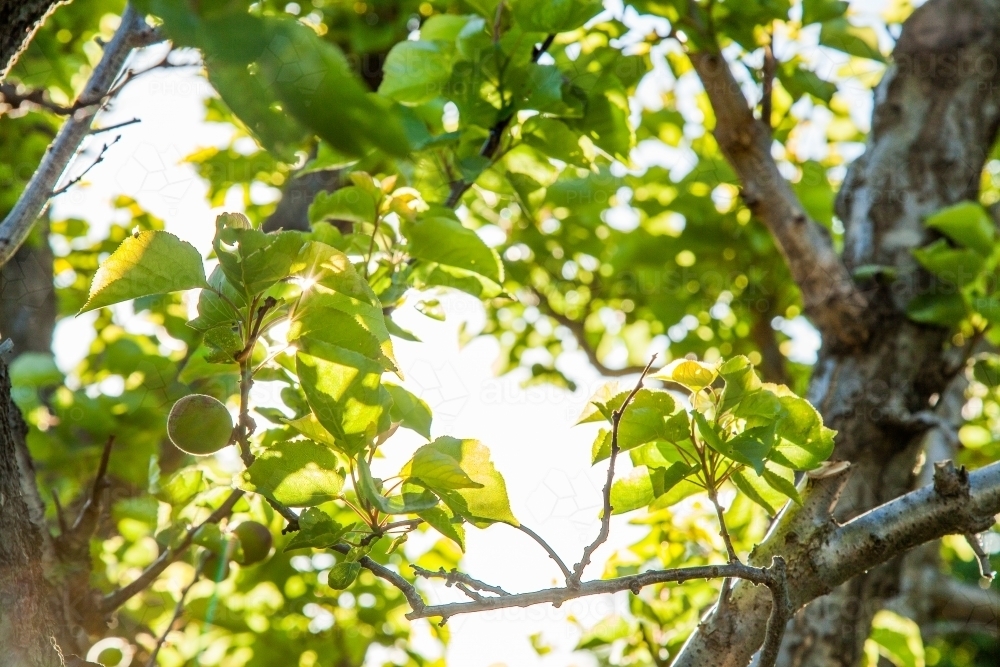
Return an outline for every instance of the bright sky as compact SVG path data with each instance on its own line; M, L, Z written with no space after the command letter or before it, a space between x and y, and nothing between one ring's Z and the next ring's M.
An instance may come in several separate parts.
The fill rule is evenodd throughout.
M515 516L544 536L572 564L598 530L597 513L605 469L588 465L595 425L572 427L587 398L602 381L579 353L566 354L559 364L581 387L575 394L552 387L521 389L521 372L496 379L492 368L499 348L493 339L478 339L460 349L457 332L463 322L476 331L484 313L473 298L455 295L442 300L449 318L443 323L426 318L410 306L397 311L396 320L426 342L419 344L395 340L397 355L407 379L406 386L426 400L434 411L434 434L480 439L490 447L497 467L505 475ZM112 198L126 193L155 215L166 220L167 229L208 253L217 213L243 209L239 197L231 197L224 209L211 209L206 200L206 186L183 158L201 148L227 145L232 131L228 126L204 122L204 99L214 92L193 67L155 72L130 84L98 124L105 126L135 118L142 121L121 130L121 139L79 185L57 198L51 207L54 218L85 217L98 234L113 220ZM569 616L588 627L628 603L623 596L584 599L557 610L548 606L453 618L448 662L461 667L594 665L593 657L572 651L580 635ZM558 570L529 538L503 525L485 530L470 529L464 568L471 574L514 592L557 584ZM54 345L60 367L68 371L83 357L93 335L93 313L59 324ZM589 574L599 576L607 556L639 538L643 532L615 516L610 541L598 551ZM377 462L376 474L391 472L420 444L417 435L399 434L384 446L389 459ZM808 362L818 343L810 326L790 323L788 333L801 341L797 356ZM663 88L675 82L662 65L643 87L642 98L655 99ZM850 96L859 121L866 124L871 92L858 90ZM662 161L682 169L685 156L646 149L645 163ZM72 176L90 162L108 135L99 135L69 172ZM528 636L540 632L553 651L540 658L531 647ZM821 133L803 133L801 151L825 148ZM154 48L133 65L137 70L163 55ZM385 654L373 651L368 660L381 665ZM834 70L839 64L827 56L826 68ZM129 308L117 310L129 325ZM267 401L266 387L260 387L257 398ZM431 597L454 594L437 588Z

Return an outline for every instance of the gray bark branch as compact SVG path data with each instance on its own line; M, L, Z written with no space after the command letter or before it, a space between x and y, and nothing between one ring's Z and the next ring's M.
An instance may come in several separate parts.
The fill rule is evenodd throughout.
M83 140L90 132L94 119L112 88L128 56L134 48L154 43L161 38L131 6L127 5L119 28L112 39L104 46L104 53L75 105L77 109L61 128L16 204L0 225L0 268L11 259L25 240L36 220L46 206L54 191L58 181L75 155Z

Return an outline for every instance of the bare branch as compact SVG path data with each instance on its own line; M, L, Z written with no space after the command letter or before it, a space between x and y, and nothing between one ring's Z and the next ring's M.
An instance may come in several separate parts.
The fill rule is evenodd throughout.
M378 577L386 581L401 591L415 614L421 612L427 607L413 585L396 572L376 562L365 555L357 561L362 567L368 570ZM350 545L343 543L338 543L329 548L342 554L347 554L351 549Z
M618 435L620 423L623 415L629 404L642 387L646 375L658 355L654 354L640 376L635 386L627 396L620 407L612 412L612 437L608 471L605 485L603 491L603 511L600 532L593 542L585 548L580 562L575 565L569 583L571 587L579 586L585 567L590 563L594 551L607 540L610 530L610 519L613 508L611 504L611 492L614 476L616 459L619 452Z
M153 43L163 38L146 24L142 16L130 5L126 5L119 28L110 42L105 45L104 53L82 93L74 105L77 109L66 121L49 147L41 163L15 205L0 225L0 267L9 261L28 235L35 221L47 204L59 179L72 159L84 138L90 133L91 126L125 61L133 49Z
M454 569L446 571L443 567L436 571L428 570L415 565L410 565L416 575L426 578L440 578L445 580L446 586L466 586L480 591L493 593L500 596L508 596L511 594L499 587L488 584L459 571Z
M176 547L167 547L154 562L150 565L131 583L104 596L99 605L99 610L103 613L110 613L146 588L171 564L180 558L193 542L195 533L204 525L218 523L230 515L236 503L245 493L238 489L232 492L218 509L212 512L210 516L199 524L190 528Z
M52 192L51 199L65 192L74 185L82 180L86 175L90 171L97 165L103 162L105 155L109 148L120 140L121 135L117 135L115 139L103 145L96 159L89 165L78 175L72 178L65 184Z
M989 554L985 551L979 534L973 533L966 533L964 537L972 549L976 556L980 571L980 574L987 586L992 582L996 574L992 567Z
M763 543L757 546L751 557L751 563L780 554L785 558L788 569L788 591L791 609L797 609L848 580L917 546L947 535L981 531L993 524L995 514L1000 512L1000 466L1000 461L970 473L945 473L947 481L923 487L873 509L840 526L812 511L801 516L796 506L788 505ZM712 615L704 620L675 661L674 667L694 667L710 663L718 667L745 666L767 633L762 612L771 602L756 591L738 583L733 592L730 612L723 619ZM810 481L803 504L810 507L809 497L814 487L824 500L835 498L844 479L841 474ZM719 645L727 647L724 653L715 650Z
M410 620L439 616L446 619L456 615L505 608L524 607L547 603L559 606L567 601L583 597L627 591L635 593L647 586L665 583L679 583L699 579L711 579L727 577L742 579L755 584L778 588L783 586L769 568L759 568L739 563L732 563L663 570L657 570L605 580L582 581L576 588L567 587L551 588L525 593L485 598L468 602L447 603L415 609L406 615Z
M786 563L781 556L774 556L769 571L773 576L772 583L768 584L772 597L771 609L767 622L764 642L761 651L759 661L760 667L774 667L779 655L782 640L787 623L792 614L792 610L789 598Z
M158 654L172 628L182 614L187 596L192 587L199 581L205 564L203 559L199 564L190 583L182 590L175 607L173 615L161 635L160 635L147 663L147 667L155 667Z
M784 256L792 274L801 291L806 312L824 335L824 340L841 347L854 347L867 340L868 332L864 315L867 304L835 250L827 230L808 217L801 203L779 171L771 153L772 135L764 120L756 119L722 52L715 50L689 52L689 57L707 93L716 117L715 136L722 151L741 181L743 198L750 210L767 226Z
M526 534L538 543L548 554L550 558L556 562L562 572L567 583L571 582L573 574L565 563L548 543L536 533L522 523L518 525L517 529Z

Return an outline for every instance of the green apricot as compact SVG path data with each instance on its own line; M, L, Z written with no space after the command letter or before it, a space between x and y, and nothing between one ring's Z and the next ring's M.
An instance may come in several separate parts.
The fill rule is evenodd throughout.
M204 576L208 579L212 581L220 582L228 578L230 573L230 565L228 559L223 563L218 554L214 552L210 552L205 558L203 569Z
M199 394L193 394L180 399L173 405L168 418L167 428L169 437L173 444L184 452L198 456L210 455L220 450L229 443L234 426L231 415L224 404L211 396Z
M269 555L273 540L272 536L268 528L260 523L252 521L245 521L236 527L233 532L238 538L242 547L243 557L239 562L243 565L251 565L264 560Z

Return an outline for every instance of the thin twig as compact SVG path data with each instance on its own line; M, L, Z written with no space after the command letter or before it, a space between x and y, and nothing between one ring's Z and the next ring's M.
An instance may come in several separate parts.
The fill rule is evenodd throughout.
M443 567L436 571L428 570L415 565L410 565L416 575L426 578L437 578L444 579L447 587L456 586L460 584L473 588L480 591L490 592L500 596L507 596L511 594L499 587L488 584L472 577L455 569L446 571Z
M551 559L554 560L562 572L567 583L572 579L572 572L551 546L542 538L536 533L522 523L518 525L517 529L526 534L536 541L548 554Z
M502 114L490 129L488 137L484 142L479 152L480 156L492 160L495 156L501 142L504 133L514 118L514 114L506 109L499 109ZM445 203L448 208L453 208L457 206L465 192L474 184L463 178L450 182L450 191ZM550 33L541 45L533 47L531 62L536 64L539 58L551 47L556 35Z
M54 188L84 139L90 132L93 121L123 65L132 50L162 40L162 35L146 24L142 15L129 4L122 15L120 26L111 40L105 47L100 61L95 67L89 81L75 103L76 111L68 117L52 142L17 202L0 225L0 267L7 263L27 237L35 221L48 203Z
M654 354L642 372L635 386L627 396L620 407L612 412L612 439L608 471L605 485L603 491L603 512L600 532L593 542L585 548L580 562L574 566L572 576L569 583L571 587L579 586L583 572L597 548L607 540L610 530L610 519L613 509L610 496L614 477L616 459L619 452L618 435L620 423L623 415L629 404L642 387L645 378L658 355Z
M142 121L138 118L132 118L131 120L125 121L101 128L93 129L90 132L91 135L95 135L125 127L134 124L140 123Z
M782 556L774 556L771 565L767 570L768 574L768 580L764 582L770 590L772 595L772 608L767 622L764 642L762 646L758 663L759 667L774 667L778 657L784 632L792 611L789 599L786 564Z
M727 551L728 557L730 562L738 562L739 559L736 553L729 533L725 523L723 509L718 499L717 490L714 486L710 486L708 495L715 508L720 526L720 534L724 541Z
M109 148L121 139L121 135L117 135L115 139L103 145L96 159L89 165L78 175L70 179L66 184L59 188L53 190L51 197L52 198L64 193L71 187L82 180L86 175L90 171L104 160L104 157Z
M426 605L414 586L396 572L376 562L366 555L357 561L361 566L392 585L402 592L414 613L420 613L425 609ZM345 543L338 543L329 548L342 554L350 553L351 546Z
M160 650L173 626L178 620L183 612L186 599L189 592L198 581L202 573L205 563L204 558L198 565L191 581L182 591L176 604L173 615L163 632L158 639L147 663L147 667L154 667Z
M985 551L979 534L971 533L965 533L964 537L976 555L979 566L981 576L989 582L992 582L996 575L991 563L989 554Z
M763 81L762 86L761 119L769 129L771 124L773 93L773 84L775 73L777 63L773 52L773 30L769 34L769 39L768 43L764 45L764 58L762 75Z
M199 524L188 529L180 543L175 547L167 547L154 562L150 565L132 582L104 596L99 605L99 610L103 613L108 613L113 611L150 585L166 568L180 557L193 542L194 536L201 527L210 524L216 524L230 515L237 501L244 496L244 491L237 489L232 491L220 507L211 513L209 517Z
M744 579L758 585L777 586L776 577L768 568L758 568L740 563L730 563L651 571L610 579L586 581L574 588L566 586L504 596L486 597L479 601L448 603L421 607L407 614L408 619L435 617L449 618L455 615L507 608L523 607L548 603L558 606L570 600L588 596L629 591L637 594L641 589L651 585L666 583L680 583L700 579L714 579L726 577Z

